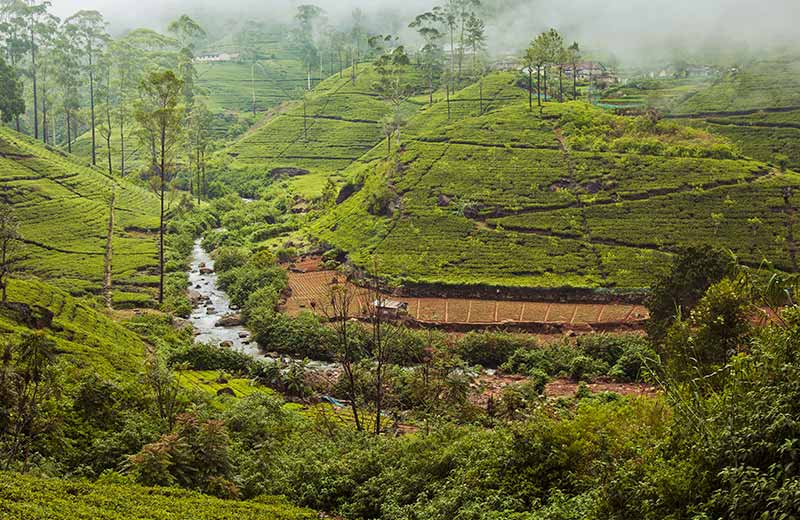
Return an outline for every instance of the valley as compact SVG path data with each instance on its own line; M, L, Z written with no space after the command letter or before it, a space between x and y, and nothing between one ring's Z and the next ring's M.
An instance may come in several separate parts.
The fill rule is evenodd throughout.
M720 0L692 8L664 1L649 6L495 0L300 4L262 3L127 5L0 0L0 519L126 519L557 520L794 518L797 508L798 391L800 146L800 44L793 24L800 12L789 0L749 9Z

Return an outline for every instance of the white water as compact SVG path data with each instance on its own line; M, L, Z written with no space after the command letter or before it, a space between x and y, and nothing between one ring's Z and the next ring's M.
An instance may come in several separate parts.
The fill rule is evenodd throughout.
M227 294L218 287L217 275L214 271L214 261L201 245L201 239L197 239L195 243L192 256L191 267L189 274L189 288L205 297L207 301L194 308L190 320L198 334L194 340L199 343L220 344L224 342L230 342L232 348L256 357L263 357L254 341L251 343L249 331L242 326L220 327L215 324L223 317L236 312L230 308L230 300ZM213 271L209 274L200 274L201 265ZM246 333L245 339L239 336ZM212 312L208 312L210 308L214 308Z
M195 342L217 345L226 342L230 342L231 348L256 358L285 362L290 362L290 358L276 359L265 355L251 338L249 331L244 326L222 327L215 325L222 317L237 312L232 309L229 297L218 285L217 275L214 271L214 261L206 251L202 248L201 239L196 239L194 246L189 274L189 289L198 293L204 297L206 301L195 307L190 317L190 321L194 327L197 334ZM316 370L328 370L335 369L337 365L320 361L310 361L306 367ZM212 270L207 274L200 273L201 265ZM209 312L209 308L213 308L213 312Z

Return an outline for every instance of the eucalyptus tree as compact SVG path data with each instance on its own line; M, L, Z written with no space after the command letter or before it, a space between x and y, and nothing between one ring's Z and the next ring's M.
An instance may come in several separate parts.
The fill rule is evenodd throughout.
M580 47L577 41L575 41L569 46L567 50L568 54L568 58L572 69L573 89L573 99L577 99L577 84L578 68L581 58L581 54Z
M350 48L351 76L352 83L355 84L358 74L358 65L360 58L362 45L367 39L367 33L364 28L365 22L365 17L363 12L360 8L356 8L351 12L352 26L350 32L351 43Z
M60 19L46 12L39 20L37 25L38 43L38 48L40 59L40 80L42 123L42 138L45 143L50 143L49 135L54 129L48 117L50 110L48 90L48 74L52 72L55 65L54 60L55 59L54 52L57 42Z
M207 187L206 174L206 153L212 141L211 128L213 117L205 104L200 100L195 103L188 119L188 139L191 150L191 159L190 164L194 165L194 175L190 185L195 196L199 201L206 196Z
M146 62L143 51L133 44L131 40L127 38L112 41L109 47L109 56L112 67L110 88L115 92L116 100L116 121L119 134L119 167L121 176L125 176L127 172L126 130L132 114L131 106L136 98L136 86L140 82Z
M174 178L173 162L183 134L183 108L181 104L183 89L182 81L170 70L150 72L140 83L140 99L137 103L135 117L140 129L140 137L143 145L151 148L151 185L160 198L159 238L159 291L158 298L160 304L164 302L164 288L165 262L164 240L168 207L166 203L167 188Z
M546 45L547 64L558 67L559 73L559 91L560 89L559 99L563 102L563 86L561 81L563 69L563 62L565 58L564 39L556 29L552 28L545 33L546 35L545 39ZM547 84L547 80L545 76L545 84Z
M0 291L2 291L2 302L4 305L7 301L7 294L8 278L12 274L18 260L19 246L21 245L19 231L19 221L17 217L13 206L9 204L3 203L0 206Z
M465 44L471 48L473 55L473 69L477 71L480 52L486 51L486 44L487 40L485 24L483 20L473 13L466 22L466 27Z
M374 63L374 66L379 78L373 88L392 108L390 115L383 119L383 127L387 138L389 154L391 151L392 136L397 135L398 147L401 146L401 130L405 123L401 110L402 104L411 92L410 86L406 80L406 72L411 63L403 46L396 46L384 52ZM396 43L398 39L390 36L371 38L371 47L377 47L376 41L381 40L385 43Z
M86 62L86 70L89 80L90 92L90 120L92 140L92 164L96 166L96 128L95 105L95 81L97 56L102 50L110 38L106 31L106 23L102 15L98 11L82 10L66 19L65 23L73 27L72 31L76 38L77 46L84 55Z
M189 16L184 14L169 24L167 29L169 33L173 35L178 42L180 49L178 53L178 68L180 72L180 77L183 82L184 97L187 108L192 106L194 98L194 84L197 74L194 64L194 52L198 44L208 36L204 28Z
M14 69L6 63L4 59L0 56L0 120L4 123L9 123L23 113L25 108L22 91L22 85Z
M548 52L547 47L547 40L546 33L542 33L530 44L526 51L525 60L529 67L529 86L531 94L529 97L530 108L532 109L532 70L535 66L537 74L537 102L539 107L541 107L542 101L542 70L547 63ZM546 99L546 74L545 76L545 101Z
M474 19L480 21L474 10L481 6L480 0L458 0L454 2L460 29L458 61L458 74L460 79L462 73L464 54L465 50L469 44L467 38L470 20Z
M432 11L419 14L409 26L409 27L416 30L425 43L419 54L419 60L421 65L427 74L429 93L429 105L433 105L434 79L440 77L443 71L444 61L444 52L441 46L441 42L444 37L442 30L443 21L439 13Z
M112 122L112 112L117 101L111 84L113 62L110 48L106 48L106 52L104 52L98 56L96 69L97 75L97 97L99 101L97 107L101 115L101 120L97 128L98 133L105 142L107 163L107 168L109 176L113 175L112 146L111 142L114 129Z
M20 69L23 60L28 51L30 43L27 37L27 4L21 0L0 0L0 38L2 38L6 58L17 77L21 80L22 73ZM20 115L26 111L22 110L14 115L16 131L21 132Z
M319 64L319 51L317 43L315 40L315 33L317 26L323 22L325 17L325 11L316 5L308 4L299 5L295 16L295 22L296 26L293 32L294 39L301 51L302 60L307 70L307 89L311 91L312 85L312 81L311 70Z
M26 23L26 30L29 38L28 49L30 53L30 69L29 73L32 81L33 107L33 118L34 138L39 139L39 120L37 76L37 53L39 45L37 38L47 34L46 28L42 23L47 14L47 10L51 3L46 2L36 3L32 2L25 5L24 12Z
M64 115L65 127L64 134L68 151L72 153L73 129L75 122L74 117L80 106L80 96L79 92L80 80L80 61L78 49L76 45L75 27L68 24L62 24L57 33L54 43L52 54L53 65L55 70L55 80L60 89L61 107Z

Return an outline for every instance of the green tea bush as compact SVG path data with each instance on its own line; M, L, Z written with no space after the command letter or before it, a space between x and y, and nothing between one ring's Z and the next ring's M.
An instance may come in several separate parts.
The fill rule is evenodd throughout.
M497 368L508 362L510 357L516 352L522 350L529 351L535 349L536 343L534 339L524 335L516 335L500 332L470 332L458 340L455 347L457 354L468 363L483 366L489 368Z
M227 372L242 375L248 375L254 367L255 361L251 356L234 350L202 343L193 343L170 353L168 359L169 364L173 366L185 364L194 370L223 370Z

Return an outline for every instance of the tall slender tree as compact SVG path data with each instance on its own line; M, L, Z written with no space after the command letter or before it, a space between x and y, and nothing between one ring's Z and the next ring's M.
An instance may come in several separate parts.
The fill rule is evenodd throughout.
M22 81L21 67L25 56L28 51L30 42L26 32L28 5L22 0L0 0L0 38L2 38L5 49L5 54L12 69L18 76L18 81ZM20 115L26 111L22 110L14 115L15 125L18 132L22 130Z
M55 72L54 76L57 84L60 88L61 108L64 114L65 128L63 135L68 151L72 152L74 117L80 106L79 83L80 67L79 52L76 46L76 39L73 26L68 24L62 24L58 31L54 44L52 55Z
M444 34L442 31L443 20L440 14L434 11L428 11L417 16L409 27L415 29L425 42L419 54L420 63L426 72L428 82L429 98L429 106L433 106L433 100L434 86L436 79L440 77L443 71L444 59L444 54L441 44Z
M90 109L90 121L92 140L92 164L97 165L96 149L97 145L96 140L95 88L95 80L97 61L97 57L109 39L106 29L106 23L101 14L97 11L82 10L66 19L65 23L72 26L76 39L78 48L83 52L86 60L86 71L89 79Z
M577 83L578 69L580 62L581 58L581 54L580 47L577 41L575 41L569 46L568 51L568 56L572 71L573 89L573 99L577 99Z
M0 57L0 120L4 123L9 123L25 111L22 89L22 85L15 70Z
M159 304L164 302L165 257L164 240L168 207L166 197L168 188L173 181L173 161L182 136L183 109L181 105L183 90L182 81L170 70L150 72L140 83L140 100L137 105L135 117L141 129L142 146L150 147L153 151L151 159L151 185L160 198L159 239Z

